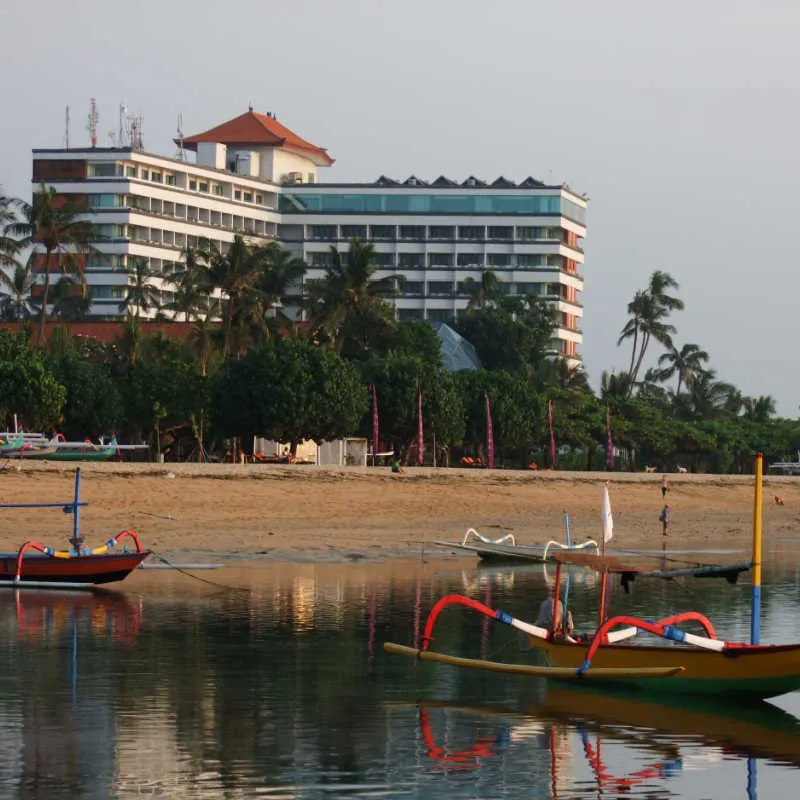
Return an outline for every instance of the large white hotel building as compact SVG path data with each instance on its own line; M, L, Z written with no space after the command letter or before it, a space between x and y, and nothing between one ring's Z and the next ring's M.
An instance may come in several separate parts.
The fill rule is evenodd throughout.
M501 177L488 183L472 176L460 183L443 176L429 182L413 176L401 182L382 176L372 183L318 183L318 169L334 163L326 151L298 137L271 114L258 114L251 109L241 116L178 143L187 156L172 158L145 152L137 147L44 149L33 150L33 191L43 183L72 198L104 237L85 264L94 318L119 317L130 265L137 259L146 259L154 273L169 275L186 247L205 247L211 242L224 251L237 233L254 240L276 239L307 262L306 280L321 277L331 258L331 244L345 250L353 236L375 243L379 276L403 276L401 293L393 301L398 319L451 320L469 301L462 282L469 277L479 280L484 269L495 272L507 294L537 294L554 302L560 315L553 348L573 365L580 363L582 274L586 198L563 185L551 186L529 177L518 184ZM163 282L163 301L169 300L170 284Z

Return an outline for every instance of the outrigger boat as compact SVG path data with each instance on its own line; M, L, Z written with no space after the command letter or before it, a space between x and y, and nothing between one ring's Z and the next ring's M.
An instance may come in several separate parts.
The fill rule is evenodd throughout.
M760 645L761 564L761 517L763 458L760 453L756 461L756 474L753 546L753 583L750 643L727 642L719 639L710 620L698 612L686 612L655 621L624 615L605 619L605 579L610 567L600 559L599 566L604 575L600 606L600 625L595 633L582 637L571 636L559 628L558 614L553 614L554 622L549 629L522 621L501 610L460 595L448 595L437 602L427 619L421 649L390 643L384 643L385 650L419 659L496 672L544 677L588 684L612 684L671 693L729 696L756 700L777 696L800 688L800 644ZM544 654L546 665L511 664L455 657L430 650L434 626L441 611L451 605L463 605L527 634L531 647ZM668 646L641 646L621 643L640 631L651 633L675 644ZM589 560L592 556L562 553L557 556L557 571L554 598L558 599L561 563ZM613 526L606 486L604 491L603 514L604 543L610 539ZM700 624L703 635L687 632L679 626L688 623Z
M35 541L26 541L16 553L0 554L0 588L25 588L30 587L64 589L84 589L96 585L123 580L152 553L148 550L143 550L138 535L132 530L125 530L110 539L102 546L93 549L83 548L84 539L79 534L79 508L88 504L80 499L80 469L76 469L74 500L62 503L38 503L0 504L0 508L59 508L73 516L73 534L69 541L71 548L59 551ZM110 552L124 539L130 539L136 547L135 551ZM35 555L28 551L39 551Z

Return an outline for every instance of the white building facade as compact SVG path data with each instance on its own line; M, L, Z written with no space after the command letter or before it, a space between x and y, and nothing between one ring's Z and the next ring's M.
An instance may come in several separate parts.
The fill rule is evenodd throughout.
M471 176L460 184L443 176L429 183L413 176L400 183L383 176L373 183L339 184L318 182L318 168L334 163L326 151L301 139L271 116L249 111L237 118L179 143L184 150L196 153L195 160L162 157L134 149L102 148L33 151L34 191L43 183L72 198L104 237L97 244L99 255L87 257L85 268L92 301L91 315L106 318L119 316L134 260L145 258L151 271L161 278L162 303L168 303L172 292L167 277L179 268L184 249L215 246L224 252L237 233L255 242L276 239L308 263L306 280L323 277L332 257L331 245L345 251L353 236L374 243L380 276L402 276L402 289L393 301L398 319L452 320L469 302L465 279L480 280L483 270L492 270L501 281L501 290L510 295L536 294L555 303L560 321L553 340L554 350L574 366L580 363L583 274L586 198L563 186L548 186L530 177L518 184L500 177L490 184Z

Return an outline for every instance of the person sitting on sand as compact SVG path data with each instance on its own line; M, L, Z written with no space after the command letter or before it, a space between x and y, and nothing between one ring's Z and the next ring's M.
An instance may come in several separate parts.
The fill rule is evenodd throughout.
M404 470L401 468L399 459L395 458L392 462L391 469L392 473L402 473Z

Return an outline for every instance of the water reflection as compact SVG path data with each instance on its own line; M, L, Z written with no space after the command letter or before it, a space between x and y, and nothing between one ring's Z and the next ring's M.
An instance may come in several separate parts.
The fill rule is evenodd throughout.
M655 707L636 697L613 697L565 689L541 680L506 678L404 661L382 653L383 641L418 642L427 612L443 593L462 592L528 619L546 590L548 577L542 569L472 570L467 561L353 566L271 565L239 571L225 568L216 577L239 590L228 593L169 573L133 575L124 594L56 594L26 591L0 594L0 658L4 665L0 703L0 796L18 798L265 797L596 797L599 792L682 797L741 795L748 757L758 759L760 791L768 798L776 786L788 789L800 761L800 741L795 717L770 706L724 715L714 709ZM612 606L654 615L694 607L709 613L723 636L747 627L748 586L635 583L631 594L612 593ZM503 626L486 626L471 612L452 611L437 632L439 649L470 656L518 659L516 635ZM795 572L772 579L765 594L764 637L785 641L799 638L794 609L800 598L800 583ZM579 619L593 619L599 587L575 575L570 603ZM786 706L800 714L796 695Z

